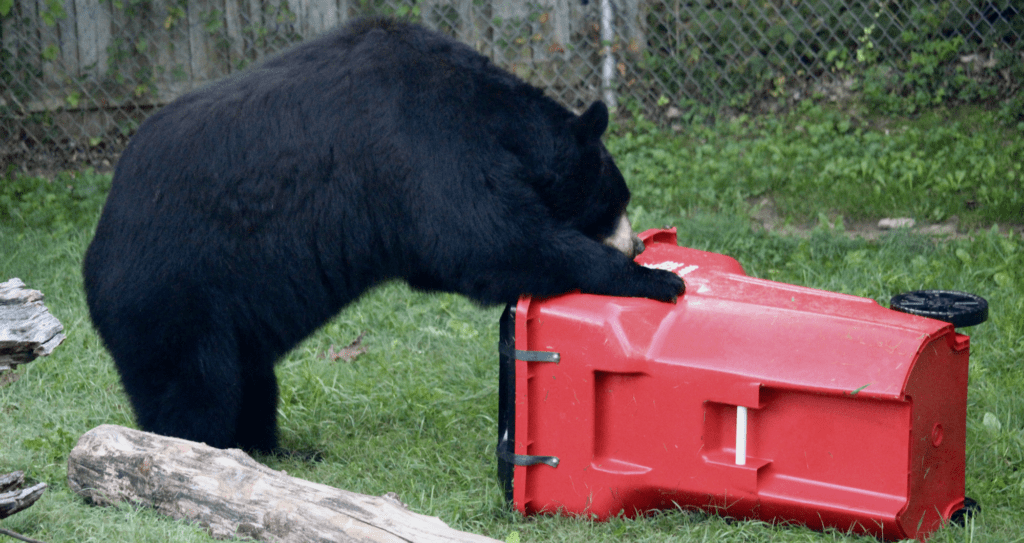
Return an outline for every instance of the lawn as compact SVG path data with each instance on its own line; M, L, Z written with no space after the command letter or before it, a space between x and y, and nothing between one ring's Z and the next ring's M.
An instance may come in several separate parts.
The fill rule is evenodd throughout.
M990 321L965 331L972 337L967 436L967 495L981 503L982 511L962 528L954 525L937 532L932 542L1024 542L1024 275L1024 241L1019 226L1024 223L1024 140L1019 132L999 126L982 110L938 111L913 120L873 119L810 104L785 118L742 118L713 127L691 126L669 133L641 121L620 125L607 143L635 192L631 215L638 229L675 224L681 244L734 256L752 276L872 298L886 305L893 294L921 288L958 289L980 294L990 302ZM437 516L456 528L520 542L776 542L874 541L845 533L729 520L694 512L670 511L637 520L617 519L604 523L556 517L523 518L506 510L495 474L497 390L497 325L500 308L481 308L458 296L419 293L392 283L367 294L288 355L277 368L282 390L279 415L284 447L321 451L322 463L262 457L260 461L298 477L371 495L394 491L416 512ZM45 293L47 306L65 325L68 339L49 357L21 367L17 381L0 389L0 474L19 469L51 488L34 507L0 522L0 526L48 542L123 541L209 541L203 529L134 507L94 508L68 491L65 459L80 434L102 423L135 424L111 361L89 324L79 270L110 177L84 171L63 174L54 180L9 176L0 180L0 281L15 276ZM958 221L959 235L939 237L900 231L866 239L852 234L857 227L887 216L913 217L922 223ZM752 224L753 203L771 200L785 228L769 231ZM328 350L345 346L365 331L366 353L351 361L332 360Z

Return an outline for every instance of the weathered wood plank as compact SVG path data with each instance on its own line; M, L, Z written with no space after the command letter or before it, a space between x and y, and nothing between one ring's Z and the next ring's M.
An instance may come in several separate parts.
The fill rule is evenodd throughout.
M0 18L2 29L0 33L4 48L13 60L12 65L5 63L4 69L11 72L12 79L11 86L19 91L27 91L28 99L19 98L18 93L4 93L0 98L0 106L10 107L18 112L30 109L28 102L32 100L42 82L34 76L41 68L40 39L38 28L42 25L38 18L36 1L16 1L7 17Z
M305 35L306 39L319 34L336 26L340 22L337 4L332 0L310 0L310 25L309 29L310 33Z
M172 0L153 0L154 19L152 29L148 37L152 43L151 50L155 58L155 75L157 90L154 102L158 106L167 103L192 88L188 19L179 14L180 4Z
M109 2L104 3L93 0L74 0L76 15L75 19L78 44L79 67L83 70L95 70L96 75L106 73L108 69L108 49L111 45L112 35L110 6Z
M244 38L242 34L243 22L240 14L242 10L239 5L241 0L224 0L224 19L226 38L228 41L228 72L234 72L245 63L244 48Z
M242 4L240 11L243 18L242 30L246 41L246 47L251 49L251 51L246 51L246 57L251 61L262 58L265 54L263 47L259 46L257 37L260 29L264 23L263 9L261 0L239 0Z
M497 543L493 539L452 529L439 519L411 512L394 499L363 495L292 477L264 466L238 449L222 450L186 440L166 437L112 425L103 425L91 430L81 437L68 459L68 479L71 490L100 505L126 501L151 507L163 514L203 524L217 538L246 537L273 542L336 542Z
M57 20L57 41L59 48L59 64L58 71L63 78L54 82L63 84L68 76L72 78L80 75L77 28L77 14L74 0L63 0L63 7L65 14L64 18Z
M292 27L298 34L304 38L308 38L311 34L311 4L310 0L286 0L288 8L295 17L295 22L285 23Z
M188 0L187 7L189 65L190 77L193 88L218 78L226 73L224 67L218 64L214 41L207 30L206 25L215 8L210 0Z

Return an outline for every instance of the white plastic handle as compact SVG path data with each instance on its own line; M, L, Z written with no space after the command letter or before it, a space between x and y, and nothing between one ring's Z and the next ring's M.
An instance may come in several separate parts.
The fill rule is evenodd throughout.
M747 407L743 406L737 406L736 434L735 461L735 465L746 465L747 436Z

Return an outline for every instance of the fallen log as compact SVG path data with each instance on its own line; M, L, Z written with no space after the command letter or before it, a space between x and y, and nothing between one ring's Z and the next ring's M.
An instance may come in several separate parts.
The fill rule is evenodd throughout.
M65 338L62 325L47 309L42 302L43 294L36 290L27 289L21 279L13 278L0 284L0 387L15 382L18 376L12 371L17 365L29 362L40 356L49 355ZM0 520L28 508L41 498L47 488L46 483L38 483L28 488L21 488L24 483L24 472L17 471L0 475ZM0 527L0 534L31 543L37 541Z
M157 435L114 425L102 425L84 434L69 455L68 476L71 489L96 504L102 505L125 501L154 508L163 514L202 524L216 538L244 537L273 542L337 542L496 543L493 539L452 529L439 519L411 512L396 499L363 495L292 477L262 465L238 449L221 450L199 443Z
M24 481L24 472L16 471L8 474L0 474L0 519L10 516L29 507L42 496L47 487L47 483L38 483L28 488L22 489Z
M16 277L0 284L0 373L13 369L16 365L30 362L38 357L50 354L65 338L62 325L47 309L43 303L43 294L39 291L25 288L26 284Z

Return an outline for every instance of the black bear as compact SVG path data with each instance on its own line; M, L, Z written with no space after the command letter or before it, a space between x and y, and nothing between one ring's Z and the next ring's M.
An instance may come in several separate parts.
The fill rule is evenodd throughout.
M82 267L91 319L114 359L141 429L211 444L265 452L275 449L277 388L273 362L368 289L384 281L400 278L416 289L458 292L482 304L511 302L524 293L545 297L570 291L674 301L685 286L673 273L645 268L632 261L638 243L624 215L630 192L600 139L608 124L608 110L598 101L579 117L463 44L420 27L385 19L368 19L343 26L230 77L180 97L142 123L117 164L113 184Z

